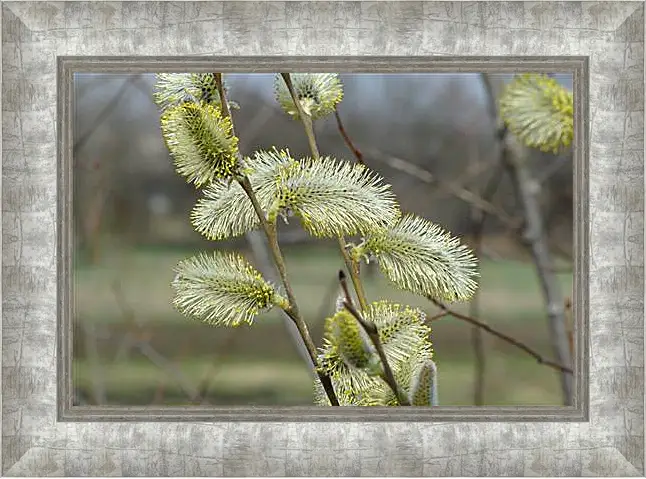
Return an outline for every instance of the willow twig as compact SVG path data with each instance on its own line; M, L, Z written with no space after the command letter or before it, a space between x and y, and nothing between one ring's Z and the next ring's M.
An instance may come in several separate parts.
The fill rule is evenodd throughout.
M312 120L311 116L304 112L295 90L289 73L280 73L283 79L295 105L300 119L304 127L310 149L314 160L318 160L320 156L314 132ZM359 264L351 258L346 249L346 239L341 235L337 240L343 259L352 281L361 309L365 310L367 307L367 301L365 291L359 275Z
M317 351L306 324L300 313L292 287L287 274L285 259L279 246L275 224L270 224L257 198L250 181L246 175L235 178L250 200L268 241L269 249L286 292L289 306L282 309L293 321L305 345L315 370L332 406L340 406L333 388L332 382L329 376L319 371L319 364L317 356ZM232 119L229 110L221 74L216 72L214 75L223 108L222 113ZM236 134L232 125L232 134Z
M543 364L557 370L565 373L574 374L571 368L545 358L539 353L530 347L518 340L506 334L496 330L487 324L479 320L458 312L449 308L442 303L430 297L426 297L444 312L458 319L465 321L486 331L491 334L525 352L534 358L539 364Z
M334 112L336 120L338 129L347 146L355 157L358 163L365 166L362 153L351 140L348 135L343 124L337 108Z
M383 367L384 372L382 378L389 386L398 399L401 406L410 406L409 400L401 390L398 385L384 351L376 325L372 322L364 319L354 306L348 289L345 275L341 269L339 272L339 278L345 297L344 306L360 324L370 339L378 354Z

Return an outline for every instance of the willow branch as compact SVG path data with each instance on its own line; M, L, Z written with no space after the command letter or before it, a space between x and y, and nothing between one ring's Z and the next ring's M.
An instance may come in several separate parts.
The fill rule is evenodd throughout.
M425 183L436 186L447 193L461 200L475 208L495 217L504 225L511 229L516 230L519 228L519 222L508 214L505 211L474 193L465 189L459 185L451 182L441 181L434 175L426 169L422 168L407 160L389 155L385 155L376 151L370 151L369 154L371 158L386 164L392 168L407 174ZM486 169L492 166L487 164Z
M357 148L351 140L346 131L337 108L334 112L336 119L338 130L347 146L355 157L358 163L365 166L365 163L363 159L363 155L361 151Z
M572 369L559 363L546 359L539 353L530 347L518 340L506 334L496 330L487 324L479 320L451 309L446 306L442 303L430 297L426 297L446 314L467 322L484 330L491 334L525 352L534 358L539 363L550 367L556 370L566 373L573 374ZM438 315L432 318L434 320L442 319L443 315Z
M288 277L284 257L278 243L275 225L270 224L256 196L248 176L243 176L236 179L250 200L267 238L271 255L278 271L288 299L289 307L284 309L285 313L292 319L305 345L313 365L328 397L332 406L340 406L333 388L332 382L329 376L319 371L316 347L309 333L307 326L300 313L292 287ZM227 103L221 73L215 73L215 79L223 108L222 113L230 118L230 113ZM232 126L232 134L236 134Z
M315 365L298 329L290 316L285 314L284 323L297 349L301 356L309 366L311 371L314 371ZM235 130L233 125L233 121L223 82L222 73L214 73L214 78L219 96L221 105L221 111L223 115L231 120L233 133L235 136ZM257 241L254 235L258 234L255 230L246 234L249 243L254 254L258 249L262 249L261 255L266 257L271 255L266 244L259 237ZM276 280L270 268L268 269L264 267L265 271L260 270L271 279ZM262 259L258 256L257 260L261 263Z
M385 354L376 325L372 322L364 319L354 306L348 289L345 275L342 270L339 273L339 278L345 297L344 306L358 322L367 334L376 350L382 364L384 372L382 378L388 385L396 396L401 406L411 406L408 399L399 387L394 376L394 374Z
M295 105L298 115L304 127L313 159L316 160L321 159L316 140L311 116L305 113L297 95L289 73L280 73L283 79ZM343 259L352 281L361 309L365 310L367 307L367 301L365 291L362 283L360 279L359 268L359 264L351 258L346 249L346 239L341 235L337 240Z

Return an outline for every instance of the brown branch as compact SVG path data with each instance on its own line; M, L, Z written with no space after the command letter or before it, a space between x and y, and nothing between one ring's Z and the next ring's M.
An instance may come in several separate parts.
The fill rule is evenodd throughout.
M217 362L212 359L198 386L198 393L193 401L196 404L204 405L209 403L207 395L213 381L213 377L222 367L222 362L218 361L223 358L222 349L226 353L234 344L236 339L238 338L237 331L230 330L222 346L218 348Z
M426 322L430 323L436 321L445 317L449 315L450 313L446 311L443 311L439 313L434 315L429 318L426 319Z
M356 147L349 137L345 129L339 114L338 109L335 109L335 116L337 124L338 129L347 146L355 157L358 163L365 166L365 163L363 159L363 155L360 150Z
M221 108L222 115L226 118L232 119L231 116L230 110L226 96L224 88L224 84L222 78L222 73L213 73L220 100Z
M397 383L383 348L376 325L372 322L364 319L354 306L348 288L345 274L341 269L339 272L339 278L345 297L344 306L358 322L367 334L376 350L382 364L384 372L382 378L389 386L398 399L401 406L411 406L409 401L399 387Z
M320 157L314 131L312 117L304 111L300 102L289 73L280 73L293 101L306 134L313 159L317 161ZM364 288L360 277L359 264L350 257L346 249L346 241L344 236L338 236L337 242L345 265L349 273L361 308L364 309L367 307L367 300Z
M566 313L567 325L568 342L569 342L571 356L574 357L575 352L574 347L574 324L571 298L567 297L565 300L565 305L564 305Z
M540 364L542 364L565 373L574 374L571 368L545 358L539 353L530 347L518 340L506 334L496 330L487 324L479 320L453 310L448 308L442 303L430 297L426 297L446 314L467 322L484 330L491 334L525 352L534 358Z
M306 324L299 311L294 293L287 275L285 260L278 242L275 224L270 224L258 200L248 177L243 176L236 179L251 202L254 210L259 219L262 228L267 238L270 253L278 272L287 295L289 307L282 309L292 320L307 350L311 362L310 366L315 370L332 406L339 406L338 399L335 394L331 378L327 375L319 371L318 364L317 351ZM215 78L222 106L228 105L221 74L215 73ZM222 111L227 117L231 118L228 106ZM233 124L231 133L235 135Z
M436 186L441 189L472 206L497 218L506 226L516 231L520 225L518 220L510 216L506 212L475 194L454 183L442 181L437 178L427 170L420 167L404 159L371 151L369 156L376 160L384 163L393 168L408 174L416 178L425 183Z

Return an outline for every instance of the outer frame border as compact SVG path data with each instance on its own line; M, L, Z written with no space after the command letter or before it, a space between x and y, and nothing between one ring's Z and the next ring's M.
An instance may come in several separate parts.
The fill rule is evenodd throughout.
M58 57L58 101L59 163L58 184L58 357L58 421L131 421L136 420L211 421L407 421L449 420L468 421L542 421L559 420L579 421L588 419L588 274L589 241L587 129L583 126L588 124L588 61L586 57L557 58L520 57L458 58L436 57L270 57L208 57L186 58L143 57L101 58ZM575 254L574 277L575 358L573 362L574 380L573 406L513 407L468 407L410 408L294 407L111 407L73 406L72 369L72 307L74 303L72 273L72 207L73 91L73 74L78 73L152 73L181 71L237 73L241 72L270 73L285 71L388 73L403 72L488 72L492 73L525 72L567 73L573 74L575 112L574 117L575 138L573 147L575 212L574 232Z
M157 2L3 2L2 7L2 114L3 206L2 475L248 476L252 475L309 476L549 475L644 476L644 299L643 250L644 2ZM273 420L257 418L252 422L237 422L235 416L208 423L208 413L198 422L167 422L171 417L156 414L158 422L136 422L135 414L117 423L58 422L56 324L57 285L56 219L56 153L62 129L55 130L57 56L96 55L135 55L317 55L319 60L336 56L396 55L406 57L449 56L548 55L589 58L590 124L577 135L589 135L590 167L588 171L590 209L589 284L590 336L589 415L586 422L563 422L562 416L506 417L503 422L475 422L482 409L458 422L458 418L378 422L348 422L338 418L302 423L298 409Z

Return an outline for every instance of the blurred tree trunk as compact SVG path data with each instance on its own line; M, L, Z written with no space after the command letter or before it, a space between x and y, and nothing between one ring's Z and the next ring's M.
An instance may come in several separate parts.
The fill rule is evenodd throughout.
M555 357L561 365L571 368L572 360L566 323L565 304L558 277L555 272L546 234L538 196L540 192L540 184L532 175L528 163L529 150L518 143L515 137L506 130L500 120L497 107L497 99L502 86L487 74L483 74L482 79L490 100L490 110L498 128L501 145L501 163L511 178L517 203L522 210L524 222L523 242L529 246L546 306L550 336ZM560 377L564 401L566 405L573 405L573 375L567 372L561 372Z

